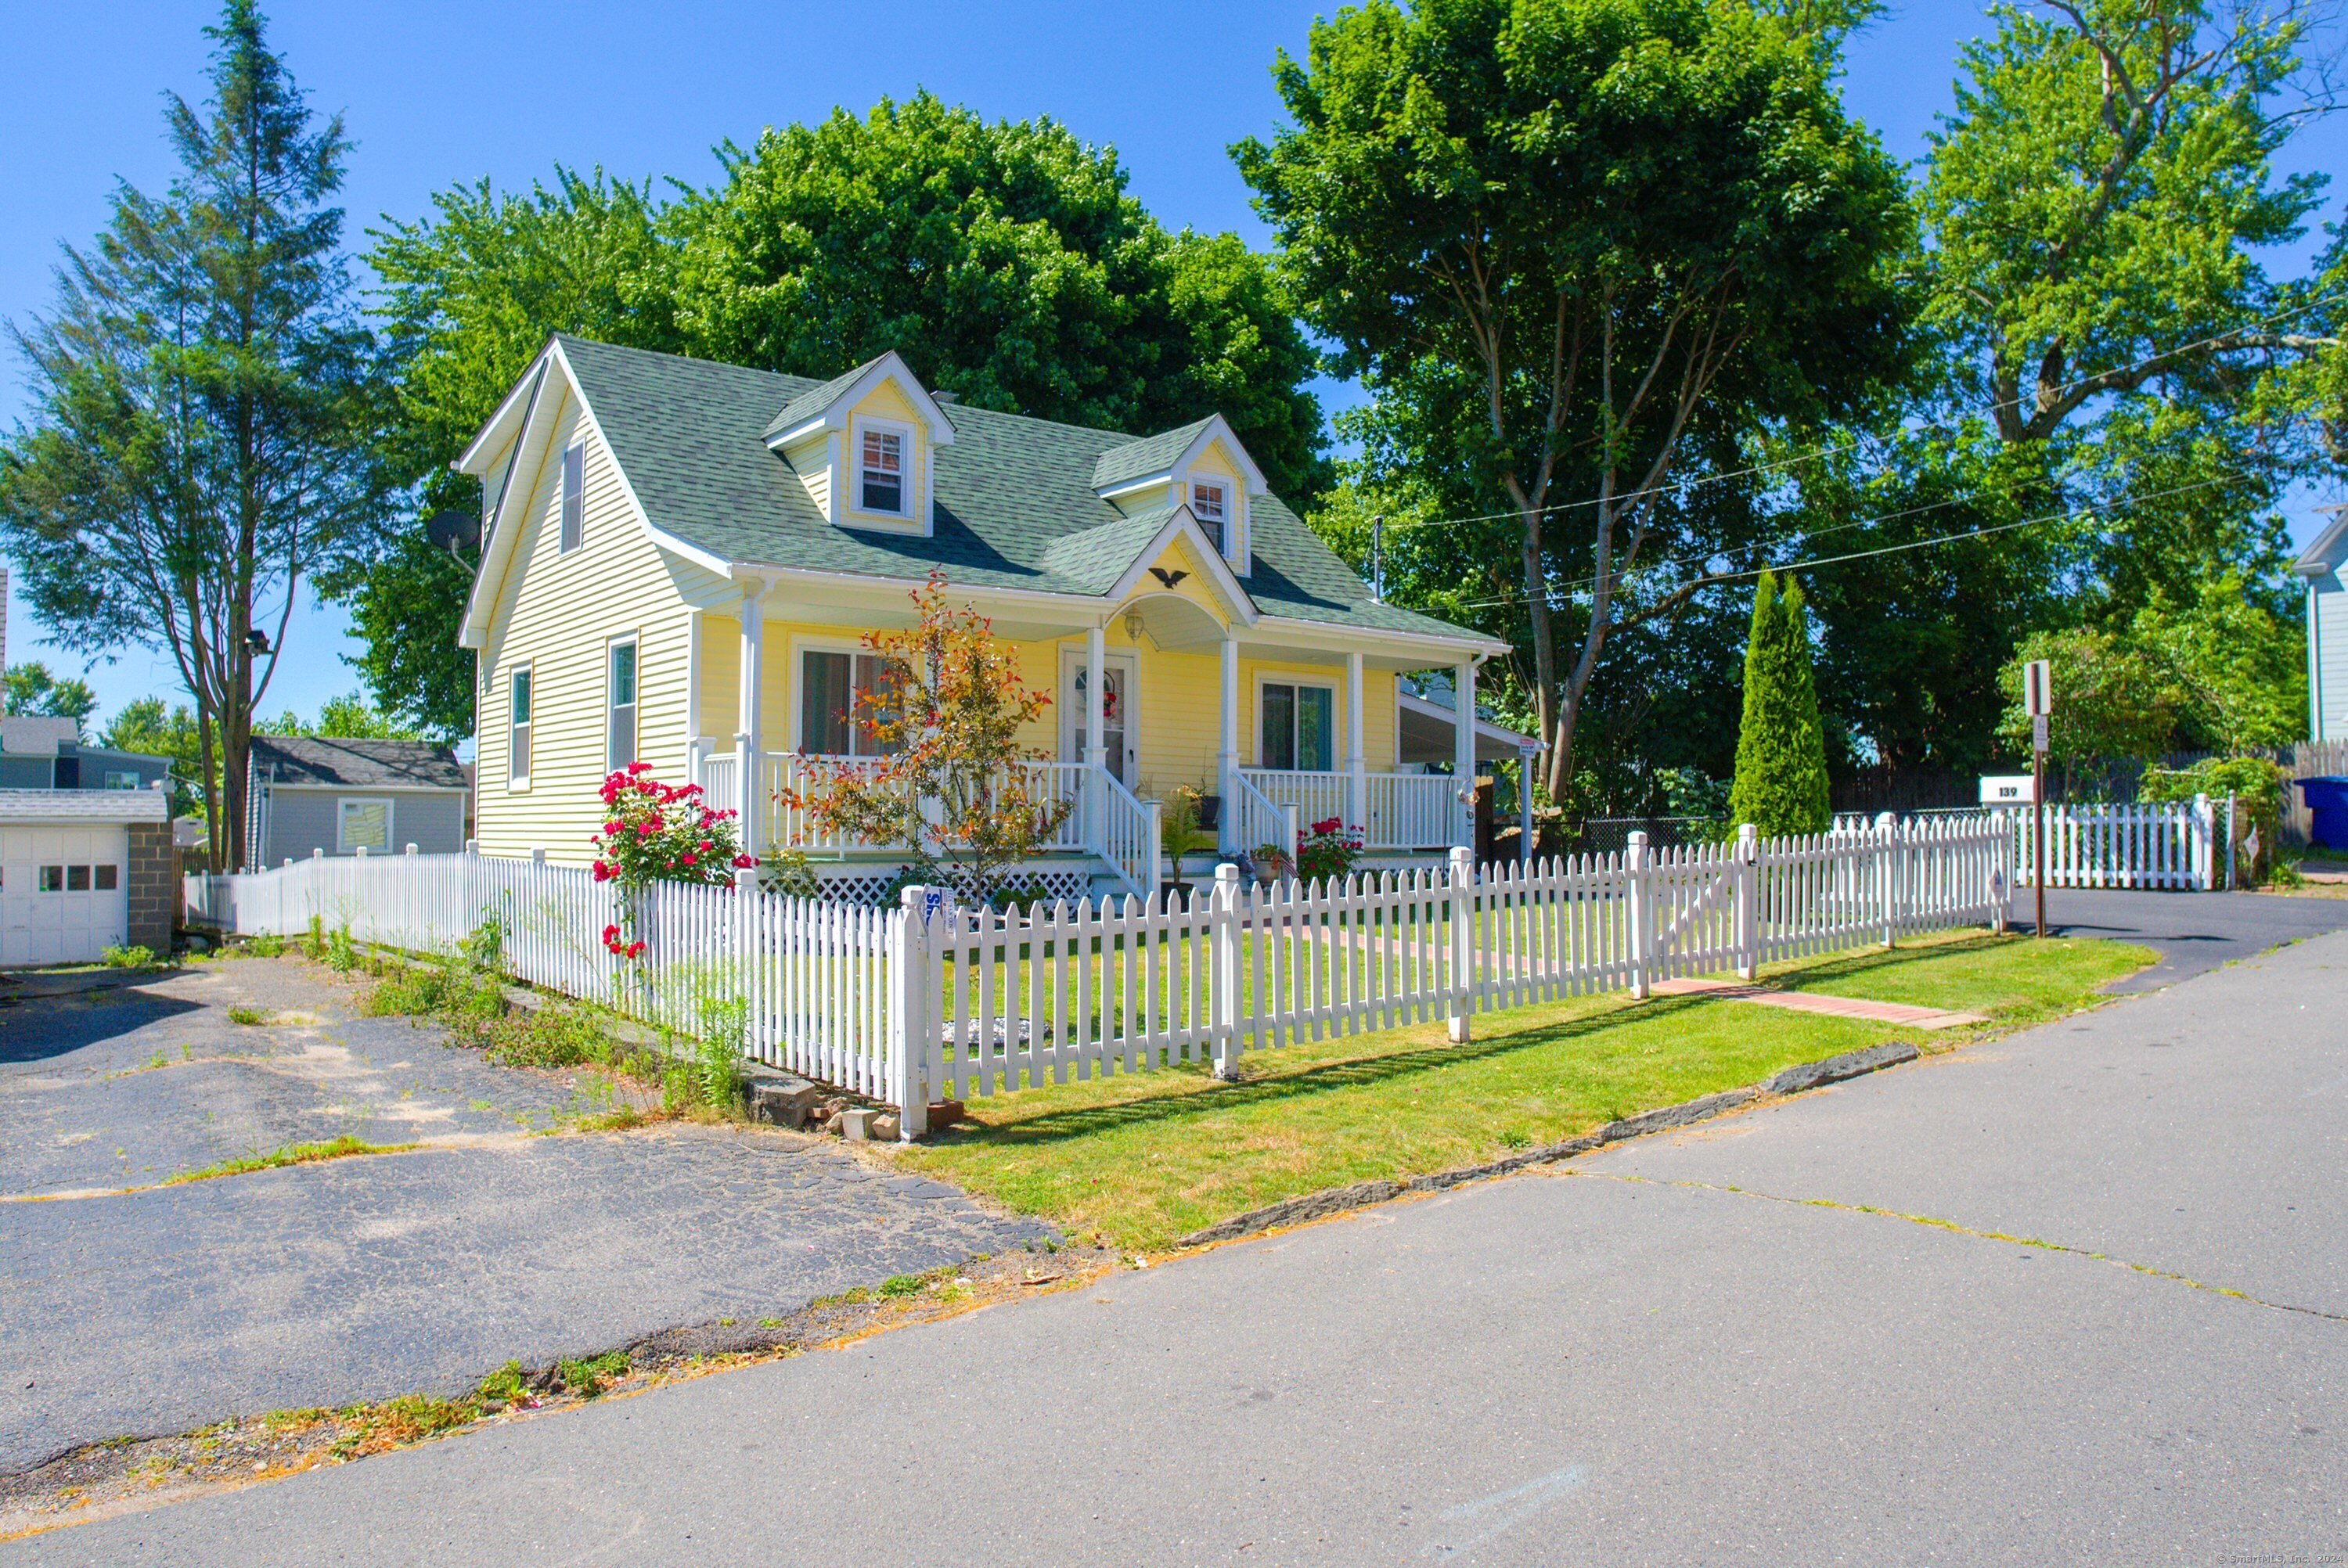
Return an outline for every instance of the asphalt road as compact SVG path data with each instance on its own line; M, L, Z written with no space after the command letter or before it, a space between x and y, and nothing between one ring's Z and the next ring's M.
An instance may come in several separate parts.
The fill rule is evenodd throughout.
M236 960L125 989L0 1004L0 1471L22 1470L89 1441L185 1431L232 1415L467 1389L510 1358L530 1366L602 1351L672 1329L706 1327L711 1344L759 1338L758 1317L788 1314L814 1297L1022 1245L1051 1234L1042 1225L990 1214L945 1184L864 1168L831 1141L765 1129L685 1126L533 1136L607 1104L584 1076L505 1070L402 1020L355 1017L349 989L287 961ZM421 1149L162 1185L167 1177L231 1158L346 1134ZM227 1017L231 1005L253 1007L273 1022L241 1026Z
M865 1555L937 1563L1992 1563L2340 1562L2348 1544L2348 1075L2347 934L2325 936L2052 1026L1572 1163L1115 1276L1086 1288L245 1491L0 1545L0 1563L802 1563Z

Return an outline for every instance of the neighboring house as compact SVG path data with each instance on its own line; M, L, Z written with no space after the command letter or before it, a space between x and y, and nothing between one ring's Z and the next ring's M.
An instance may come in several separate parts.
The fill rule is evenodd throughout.
M169 777L170 759L124 752L82 743L78 723L71 718L43 715L0 715L0 789L150 789Z
M1281 836L1288 811L1360 825L1381 856L1425 855L1467 840L1468 818L1453 780L1405 769L1397 676L1439 667L1472 696L1475 665L1506 644L1383 602L1282 502L1220 415L1144 438L966 407L924 387L893 353L826 383L555 336L455 465L483 481L484 547L461 637L479 652L478 834L484 853L583 862L602 815L596 791L607 770L642 758L664 779L698 778L720 803L743 809L752 848L808 840L805 822L774 803L776 793L870 743L848 720L855 695L884 674L858 641L868 630L907 623L910 594L933 569L1017 651L1026 678L1056 695L1027 741L1076 808L1055 868L1134 891L1156 885L1152 802L1186 784L1217 796L1223 847L1238 850ZM878 869L887 852L813 841L818 855ZM1472 772L1472 736L1456 736L1457 772Z
M41 789L0 788L0 965L73 963L97 960L108 946L136 944L160 955L170 950L177 890L168 797L165 789Z
M468 785L465 772L448 747L418 741L255 736L251 741L248 838L254 866L266 866L322 852L328 856L395 853L413 843L420 853L456 853L465 848Z
M2348 739L2348 579L2343 579L2343 569L2348 569L2348 505L2318 509L2330 514L2330 523L2295 563L2293 569L2305 579L2310 741L2320 742Z

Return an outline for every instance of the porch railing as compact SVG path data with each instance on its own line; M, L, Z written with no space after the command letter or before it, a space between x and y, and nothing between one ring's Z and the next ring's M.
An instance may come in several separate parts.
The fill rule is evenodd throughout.
M1265 844L1287 845L1288 832L1283 810L1252 783L1247 770L1239 770L1234 777L1229 810L1232 835L1224 848L1235 852L1250 852Z
M1349 805L1349 774L1333 771L1257 769L1240 769L1241 780L1271 806L1275 824L1280 806L1294 805L1302 824L1334 818L1363 829L1366 849L1385 850L1445 847L1456 841L1459 814L1454 780L1447 775L1372 773L1364 775L1365 800L1359 811ZM1268 839L1249 837L1248 847Z
M1373 848L1424 848L1447 846L1454 843L1460 813L1455 780L1448 775L1369 774L1365 779L1367 800L1365 846Z
M1348 774L1342 772L1244 768L1240 771L1243 779L1256 788L1274 807L1295 805L1301 824L1307 825L1334 817L1358 826L1347 814Z

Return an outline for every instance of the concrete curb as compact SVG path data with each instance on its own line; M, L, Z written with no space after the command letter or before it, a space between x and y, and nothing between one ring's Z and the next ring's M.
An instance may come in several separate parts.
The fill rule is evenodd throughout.
M1409 1193L1438 1191L1567 1159L1615 1143L1707 1120L1750 1104L1766 1096L1783 1096L1852 1078L1920 1058L1921 1053L1911 1043L1887 1042L1787 1069L1760 1084L1720 1091L1613 1122L1578 1137L1520 1152L1489 1163L1399 1180L1371 1181L1306 1194L1233 1216L1178 1239L1176 1247L1201 1247L1386 1202Z

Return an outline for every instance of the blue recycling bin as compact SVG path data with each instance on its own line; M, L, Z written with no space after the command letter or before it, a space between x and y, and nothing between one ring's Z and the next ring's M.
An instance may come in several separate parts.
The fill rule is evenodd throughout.
M2312 837L2316 844L2333 849L2348 848L2348 776L2317 776L2295 781L2312 816Z

